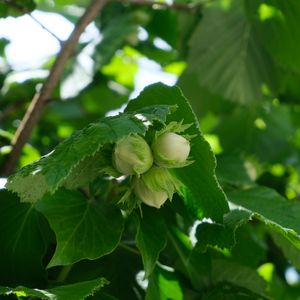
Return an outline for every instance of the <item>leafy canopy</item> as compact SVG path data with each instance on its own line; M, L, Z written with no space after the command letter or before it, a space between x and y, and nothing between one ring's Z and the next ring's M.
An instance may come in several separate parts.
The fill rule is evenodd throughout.
M293 300L299 297L300 247L299 197L300 147L300 80L299 39L300 5L298 0L251 0L177 1L152 5L143 1L107 2L74 50L43 114L22 151L16 171L7 178L6 188L0 190L0 299L145 299L149 300L176 299L213 299L268 299ZM191 149L189 160L194 162L184 167L168 169L169 175L176 183L176 193L160 209L149 207L135 194L136 175L123 177L116 169L112 160L115 143L132 134L141 136L151 146L156 133L165 130L173 121L187 128L181 134L189 138ZM0 171L11 152L13 135L37 91L52 67L55 55L35 63L35 69L26 70L24 65L16 65L9 54L14 45L14 37L2 36L0 32ZM81 0L35 0L0 2L0 21L22 21L29 13L47 28L47 13L54 13L76 25L90 2ZM140 86L165 78L175 83L170 86L159 83L149 85L140 92ZM150 76L151 66L158 71ZM24 50L27 35L24 28ZM296 275L291 280L290 272Z

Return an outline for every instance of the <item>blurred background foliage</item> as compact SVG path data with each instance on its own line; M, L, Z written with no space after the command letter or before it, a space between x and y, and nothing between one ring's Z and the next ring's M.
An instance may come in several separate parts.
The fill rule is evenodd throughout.
M139 83L148 78L141 78L140 70L148 66L144 63L150 61L157 63L160 71L173 76L192 106L199 120L200 127L217 157L217 177L225 192L240 189L258 184L271 187L290 201L299 201L300 189L299 177L300 167L300 1L293 0L201 0L173 2L169 5L134 3L130 1L113 1L107 4L95 21L96 34L91 38L80 42L65 69L59 84L42 117L23 151L18 167L22 167L50 151L73 132L102 117L120 111L131 97L136 95ZM286 274L292 263L299 267L299 253L294 252L279 238L253 222L237 232L237 245L232 249L231 259L238 263L257 268L268 283L269 289L276 299L295 299L293 295L299 296L299 290L288 282ZM0 38L0 165L10 152L10 141L34 94L40 87L55 58L51 57L27 71L26 79L19 80L18 74L25 71L12 66L6 56L6 50L10 43L8 39ZM0 18L18 17L36 10L60 15L75 24L90 1L84 0L26 0L0 1ZM202 299L220 299L220 290L226 297L221 299L235 299L234 281L224 287L221 278L214 290L210 290ZM167 283L178 292L171 273L157 267L155 280ZM123 259L132 262L128 268L137 270L141 266L130 256ZM87 273L89 262L83 262L77 264L83 275ZM99 264L109 264L109 260L117 261L110 256L106 261L100 260ZM69 280L79 275L75 266ZM125 267L117 270L126 275L129 270ZM121 251L118 259L129 254ZM135 279L124 275L129 283ZM114 285L107 290L115 294ZM287 290L288 296L277 298ZM248 253L249 257L241 257L240 253ZM174 263L171 256L164 260ZM219 262L217 268L226 266ZM91 273L85 278L94 278ZM127 294L133 298L132 290ZM39 47L38 41L32 47Z

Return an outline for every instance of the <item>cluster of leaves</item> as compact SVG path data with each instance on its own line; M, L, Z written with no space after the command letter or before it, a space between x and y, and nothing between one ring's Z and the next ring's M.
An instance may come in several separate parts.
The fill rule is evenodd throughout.
M108 3L94 23L102 36L78 44L77 52L67 66L61 82L21 156L19 167L26 166L8 178L7 189L0 190L0 295L5 299L201 299L298 299L300 292L299 280L300 222L299 218L300 124L300 67L299 52L300 3L296 0L215 0L198 3L182 2L188 9L175 9L157 6L150 7L139 4ZM116 205L128 187L126 179L121 181L105 175L111 164L111 148L116 141L132 133L147 134L149 127L182 120L191 126L186 133L193 136L191 154L194 164L173 171L182 184L182 191L159 210L142 205L140 210L127 211ZM14 81L15 73L4 53L9 41L2 39L0 45L1 64L0 75L0 165L10 151L9 142L37 87L45 79L32 76L23 82ZM125 104L135 86L135 77L144 59L155 61L163 71L178 75L178 85L188 99L189 104L178 88L156 84L148 87L134 100L129 102L124 113L114 117L105 117L107 113ZM31 1L5 1L0 6L0 16L17 15L37 9L61 14L74 23L79 18L74 7L85 8L87 1L63 0L53 2L40 0L35 4ZM78 54L88 56L93 62L93 73L84 80L85 72ZM69 82L81 82L74 93L62 101L62 91ZM49 71L53 57L38 68ZM292 271L295 277L292 283L288 275Z

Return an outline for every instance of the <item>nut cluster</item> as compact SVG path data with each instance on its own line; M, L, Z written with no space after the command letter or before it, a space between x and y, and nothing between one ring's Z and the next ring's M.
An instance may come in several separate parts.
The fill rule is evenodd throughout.
M173 195L176 191L177 182L170 173L168 169L173 168L179 168L190 164L188 158L190 151L190 144L189 140L181 135L174 132L164 131L160 134L158 131L150 146L144 138L137 134L133 134L122 139L116 143L113 153L113 164L117 171L123 175L134 175L135 177L133 182L135 195L143 202L148 205L154 207L159 208L165 203L167 199L171 200Z

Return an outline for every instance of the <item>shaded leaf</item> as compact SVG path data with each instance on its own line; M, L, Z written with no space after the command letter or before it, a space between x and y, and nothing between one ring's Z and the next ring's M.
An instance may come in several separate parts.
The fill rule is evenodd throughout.
M110 254L93 261L89 260L84 260L74 264L66 280L68 283L89 280L104 276L111 283L102 291L117 299L144 299L144 293L138 284L136 279L138 273L143 269L141 257L135 253L124 248L120 245L120 247ZM94 299L102 299L102 292L101 290L100 295L96 294ZM139 297L140 293L142 296Z
M166 245L167 239L167 229L163 217L160 213L160 211L156 209L143 206L143 214L139 221L138 229L136 237L136 244L142 256L145 273L145 276L148 277L152 272L158 259L160 253Z
M36 6L35 2L32 0L15 0L13 1L2 1L2 3L0 3L0 18L2 17L13 16L17 16L25 14L34 10Z
M288 0L284 1L276 0L270 0L266 1L260 0L247 0L246 2L248 9L252 16L253 25L257 28L257 33L261 38L261 40L271 56L281 65L299 73L300 71L300 60L299 56L300 48L300 37L298 33L298 30L300 26L300 21L299 17L300 13L300 3L296 0Z
M300 210L300 203L288 200L279 195L276 191L266 187L256 187L250 189L232 192L228 194L230 201L239 206L243 207L253 214L252 216L266 224L270 228L279 232L291 242L300 250L300 222L299 218Z
M214 300L218 299L227 300L247 300L262 299L261 295L259 295L253 292L243 288L232 285L226 284L220 284L206 292L201 299L204 300Z
M264 239L264 233L263 226L257 226L257 222L253 222L253 224L251 223L244 225L236 230L235 235L236 244L234 246L231 251L232 260L233 260L251 268L257 268L262 262L266 261L267 257L268 251L267 245ZM248 250L251 249L251 251Z
M236 242L235 237L235 233L238 228L243 225L247 223L251 218L251 213L247 211L239 210L233 210L224 216L224 220L223 224L213 223L203 223L199 224L197 228L196 235L197 240L196 249L203 252L206 251L208 245L213 246L217 246L220 248L232 248Z
M266 284L263 279L263 278L258 275L257 271L253 269L234 262L230 262L222 259L216 259L212 261L212 278L215 283L227 282L234 285L245 288L250 291L258 294L264 297L265 293Z
M55 232L57 240L57 247L54 255L49 263L48 267L59 265L67 265L86 258L91 259L96 259L113 251L119 242L123 229L123 219L120 210L114 206L102 203L87 201L83 195L78 192L73 192L61 189L53 195L46 194L43 199L36 204L36 208L44 214L48 220L52 229Z
M22 284L30 286L34 285L41 286L45 285L46 281L46 274L45 269L42 264L42 259L45 254L47 245L46 235L47 225L45 220L41 214L35 210L34 206L27 204L19 203L17 197L6 190L0 190L0 248L0 280L1 284L10 285L15 285Z
M164 40L170 45L173 47L177 45L176 44L178 37L178 29L177 16L178 16L175 11L169 10L153 10L152 13L151 19L148 24L147 23L146 30L154 37L159 37ZM162 27L161 24L165 24Z
M128 37L137 35L137 33L139 22L138 18L136 16L135 12L131 12L125 11L121 9L116 9L112 4L109 6L107 6L102 14L102 18L97 21L100 25L101 33L103 37L100 43L96 47L94 55L94 58L97 64L97 66L101 67L109 63L112 58L118 49L122 48L123 45Z
M259 107L254 107L250 110L245 108L237 107L220 122L215 131L215 132L219 137L224 152L240 155L239 153L245 153L249 155L256 155L257 158L262 161L272 162L285 161L293 150L289 141L289 137L293 135L295 129L292 123L291 116L291 111L289 107L284 105L276 106L267 104L265 108Z
M240 157L232 155L228 154L230 155L223 155L217 156L217 166L216 173L218 178L222 183L226 183L236 185L242 185L249 184L252 182L246 169L244 162Z
M211 257L210 253L206 252L207 253L202 253L196 248L198 247L194 247L191 251L188 256L187 265L187 269L190 281L195 289L200 291L204 288L210 285L211 281Z
M209 285L210 281L211 269L211 257L209 253L201 253L193 246L189 237L178 229L174 227L169 230L168 235L171 245L177 255L179 259L175 264L177 268L184 272L191 282L194 288L201 291L204 287Z
M3 57L5 56L5 52L4 51L6 47L10 42L8 39L4 38L0 38L0 56ZM1 71L2 73L2 70Z
M283 236L274 231L272 231L271 234L272 238L275 243L282 251L285 257L290 263L298 269L296 270L300 270L300 253L299 248L296 247L291 243Z
M95 75L93 81L93 82L80 92L78 96L66 102L73 101L78 101L88 114L98 117L100 116L104 116L108 111L122 107L120 106L127 102L127 95L120 94L115 91L109 87L107 83L107 79L99 75Z
M273 64L268 54L262 46L252 25L248 20L244 11L243 1L233 1L230 8L226 11L215 6L211 6L205 10L203 20L200 22L193 35L190 42L190 50L188 70L194 71L197 75L200 84L221 95L225 98L245 104L247 104L264 99L265 97L262 92L262 86L267 86L269 90L273 90L276 80Z
M189 101L195 113L198 117L202 117L209 113L213 112L219 115L225 112L231 111L234 106L235 108L235 103L229 101L225 99L221 96L217 94L217 92L201 85L200 85L196 71L192 71L189 69L184 71L182 75L179 78L177 83Z

